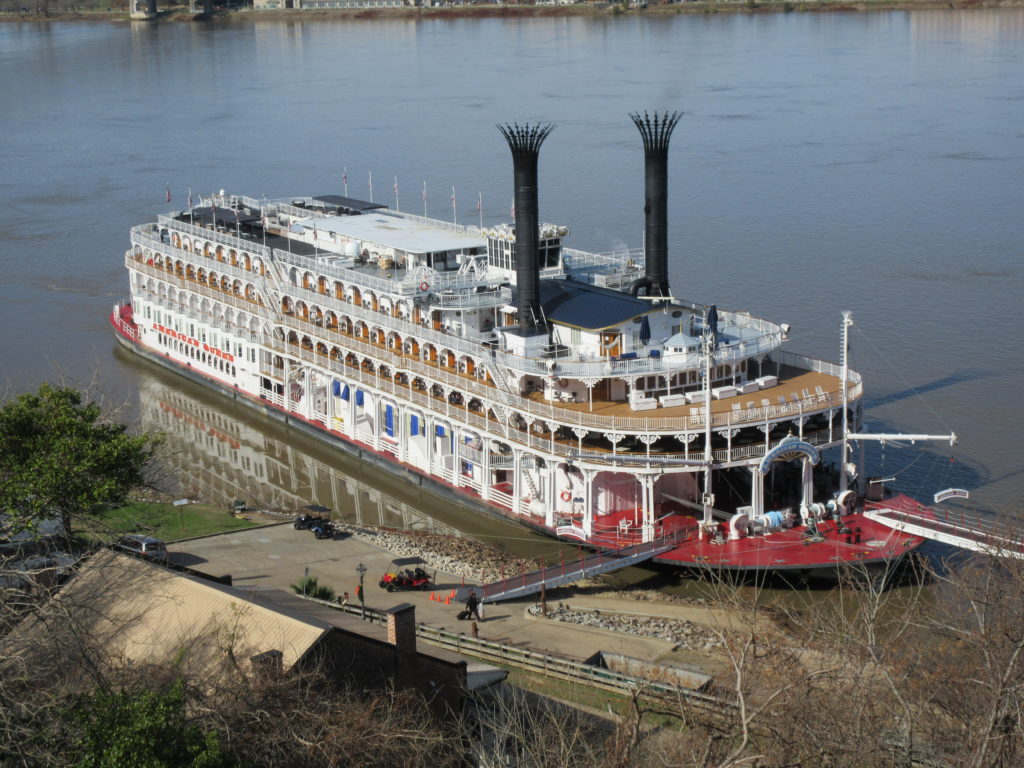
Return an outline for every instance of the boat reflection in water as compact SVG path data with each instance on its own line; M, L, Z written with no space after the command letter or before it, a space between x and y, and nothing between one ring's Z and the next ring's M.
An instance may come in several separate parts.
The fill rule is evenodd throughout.
M153 375L142 375L140 382L141 417L143 429L166 435L162 459L165 470L179 482L179 491L185 495L229 508L235 499L243 500L252 509L292 511L310 503L331 507L334 518L366 525L458 535L462 531L425 513L423 499L404 499L381 490L373 481L386 482L372 469L332 454L330 465L312 455L316 447L273 423L260 424L249 411L220 400L216 406L189 391L194 388L179 381L165 382ZM408 490L414 494L420 490L411 485ZM390 477L392 490L396 481Z

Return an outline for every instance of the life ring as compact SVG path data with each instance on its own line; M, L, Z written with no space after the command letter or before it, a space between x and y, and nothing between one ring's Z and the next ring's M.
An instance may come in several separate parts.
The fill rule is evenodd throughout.
M565 489L560 493L560 497L562 501L569 502L572 498L572 494L569 489Z
M429 290L430 287L428 282L424 281L422 282L421 282L419 286L419 290L424 292Z
M568 380L564 379L559 379L558 384L560 387L565 388L568 384Z

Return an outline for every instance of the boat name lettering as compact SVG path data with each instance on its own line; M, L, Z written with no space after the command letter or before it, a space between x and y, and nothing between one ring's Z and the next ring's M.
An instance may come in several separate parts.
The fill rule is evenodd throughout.
M233 354L222 351L198 340L190 337L185 334L166 327L160 324L153 323L152 327L156 331L167 335L198 348L217 357L222 358L228 362L234 362L235 358Z

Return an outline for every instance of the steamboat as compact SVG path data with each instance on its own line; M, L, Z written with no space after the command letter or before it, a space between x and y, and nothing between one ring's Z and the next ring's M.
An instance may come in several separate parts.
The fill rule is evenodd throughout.
M538 207L538 157L551 125L499 125L513 157L514 221L490 227L451 223L336 194L270 201L222 192L133 228L124 261L130 276L130 300L115 306L110 317L119 342L136 353L444 495L600 551L644 547L658 561L691 568L806 571L896 560L924 542L920 529L887 523L880 511L928 520L932 511L906 496L883 499L850 461L850 443L879 436L861 435L863 381L847 362L848 312L842 315L838 364L788 351L789 326L673 296L668 279L668 148L679 114L632 114L645 152L644 249L595 254L567 247L568 228L541 222ZM835 472L822 471L826 451L834 455Z

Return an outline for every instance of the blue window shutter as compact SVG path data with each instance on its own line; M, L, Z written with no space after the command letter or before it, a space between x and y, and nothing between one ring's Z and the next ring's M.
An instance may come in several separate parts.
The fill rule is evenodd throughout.
M410 433L414 435L419 435L419 418L417 414L412 414L410 418Z
M341 398L346 401L348 401L350 396L350 390L349 385L345 384L341 392Z
M333 380L332 384L332 388L333 394L336 397L340 396L341 392L341 383L337 380Z
M443 425L437 425L436 428L436 434L438 437L442 437L446 435L445 429Z
M357 406L362 406L364 403L364 392L361 390L356 390L356 397L355 401Z

